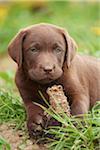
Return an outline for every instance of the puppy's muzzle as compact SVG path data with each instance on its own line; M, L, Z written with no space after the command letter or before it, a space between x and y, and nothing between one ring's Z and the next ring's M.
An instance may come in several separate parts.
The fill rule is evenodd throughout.
M41 65L40 67L45 74L49 74L54 72L55 70L55 65Z

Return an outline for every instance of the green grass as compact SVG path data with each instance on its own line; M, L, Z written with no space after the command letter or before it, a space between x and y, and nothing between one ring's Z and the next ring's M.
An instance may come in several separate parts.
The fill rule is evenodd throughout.
M20 129L21 128L22 130L23 124L24 123L26 119L24 118L26 118L24 106L22 105L21 100L17 97L19 96L14 95L10 90L8 91L3 89L1 90L0 91L0 124L6 122L12 123L16 124L16 128Z
M7 150L11 150L10 144L8 143L7 142L4 138L0 136L0 150L4 150L2 149Z
M65 115L62 117L57 116L57 113L56 116L57 120L61 122L62 124L62 126L60 127L50 127L48 130L48 134L53 135L54 138L52 139L49 138L48 140L49 144L49 148L52 150L65 150L63 149L72 150L99 150L100 148L100 103L98 103L92 110L90 113L84 116L84 119L77 119L73 117L70 118ZM97 108L98 106L98 110ZM54 117L54 114L53 115Z
M61 126L52 126L48 127L45 131L45 134L50 135L48 136L52 138L47 138L48 144L49 142L48 146L50 150L99 150L100 148L100 100L92 109L88 114L81 115L81 117L77 117L73 116L69 117L62 111L61 115L55 112L56 111L52 109L51 106L47 110L45 107L41 106L46 112L56 120L62 124ZM40 94L42 98L47 104L49 106L48 102L46 100L40 92Z

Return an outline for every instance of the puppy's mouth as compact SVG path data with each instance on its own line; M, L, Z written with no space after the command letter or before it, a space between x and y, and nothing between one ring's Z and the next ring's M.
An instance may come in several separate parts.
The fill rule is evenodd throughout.
M49 77L51 76L48 76L43 78L37 81L40 83L44 83L42 84L49 83L55 80L56 79Z
M30 72L29 70L29 75L31 79L32 80L33 80L41 84L45 84L50 83L59 78L62 74L62 72L56 73L51 74L53 73L43 73L45 74L39 73L41 74L37 73L36 73L31 70Z
M55 80L55 77L51 74L47 73L49 74L45 74L38 79L37 82L41 83L42 84L50 83L51 82Z

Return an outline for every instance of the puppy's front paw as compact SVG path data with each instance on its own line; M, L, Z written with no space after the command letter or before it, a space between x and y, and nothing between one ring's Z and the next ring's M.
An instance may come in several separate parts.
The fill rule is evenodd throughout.
M43 119L41 115L38 114L36 115L35 116L30 118L30 116L27 122L27 125L29 133L30 136L33 137L37 138L37 137L42 135L44 124L44 123Z

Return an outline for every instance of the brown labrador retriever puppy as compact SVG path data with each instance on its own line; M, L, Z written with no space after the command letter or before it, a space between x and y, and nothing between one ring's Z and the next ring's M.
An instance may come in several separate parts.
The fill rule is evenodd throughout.
M39 104L44 104L41 98L39 97L38 90L41 90L44 94L48 86L55 84L59 84L63 85L65 91L66 97L67 95L71 105L71 114L75 115L87 113L90 108L94 105L97 100L100 100L100 61L95 58L87 56L81 56L76 54L76 49L77 47L74 41L65 30L56 26L48 24L37 24L21 30L14 38L11 42L8 47L9 54L14 61L18 64L18 67L15 79L18 88L22 98L26 107L27 114L28 118L27 124L30 134L37 131L39 125L43 126L43 109L33 103L34 102L41 103Z

